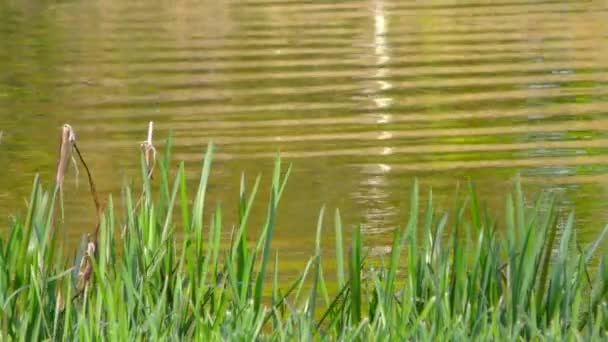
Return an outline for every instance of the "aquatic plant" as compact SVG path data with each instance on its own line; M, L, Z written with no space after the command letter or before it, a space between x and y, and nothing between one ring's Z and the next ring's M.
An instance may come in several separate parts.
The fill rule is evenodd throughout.
M290 283L279 282L278 255L273 253L272 242L280 203L291 168L284 169L280 157L275 162L265 220L256 241L249 238L251 209L258 196L260 176L251 185L242 177L237 219L228 246L221 241L225 225L222 207L206 208L206 197L212 163L213 145L206 147L196 190L188 187L183 162L172 170L170 138L158 159L153 148L150 127L149 138L141 149L141 192L124 184L119 211L110 195L102 208L91 177L89 182L99 215L93 234L85 237L74 261L59 241L58 229L68 229L55 214L62 202L61 186L71 148L78 148L67 129L53 192L46 192L39 177L35 178L25 217L11 220L5 239L0 239L0 339L5 340L250 340L482 340L549 340L560 339L605 340L608 336L608 259L599 249L608 227L586 248L577 245L574 215L563 219L556 211L555 198L543 193L532 207L526 205L519 181L515 185L514 194L505 194L504 225L495 221L489 211L482 208L471 184L463 200L454 202L454 215L436 215L431 190L423 211L420 207L419 185L414 181L407 224L394 230L391 249L386 262L367 255L360 229L345 232L339 211L334 213L336 275L325 273L321 240L328 231L323 225L324 208L320 210L315 247L304 270ZM329 290L333 281L338 290ZM83 154L77 153L85 166Z

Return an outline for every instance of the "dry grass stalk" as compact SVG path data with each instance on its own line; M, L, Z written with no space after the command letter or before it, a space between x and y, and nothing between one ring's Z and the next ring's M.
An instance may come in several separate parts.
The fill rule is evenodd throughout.
M78 277L78 284L77 288L80 293L86 293L86 290L90 283L92 272L92 258L94 258L97 247L97 242L98 234L101 222L101 215L103 210L95 184L89 168L84 159L81 152L77 146L76 142L74 140L74 149L78 156L86 171L92 196L96 209L96 226L93 234L88 236L88 241L86 252L81 262Z
M76 137L73 128L68 124L64 124L61 131L59 142L59 147L56 172L55 181L56 190L61 193L63 189L63 185L69 162L71 160L75 170L76 184L78 181L78 175L79 173L76 161L73 156L73 150ZM49 229L47 238L50 239L53 237L57 211L60 208L56 208L52 213L51 222L51 228Z
M59 312L63 312L65 309L65 302L61 291L61 287L59 286L56 291L56 297L55 301L56 311Z
M78 170L77 165L75 160L73 157L73 150L76 139L75 132L69 124L64 124L62 128L60 139L59 151L59 155L57 163L56 178L56 186L61 190L62 190L66 172L69 161L71 160L75 168L76 172L76 178L77 180Z
M144 161L146 165L147 176L150 181L153 177L153 174L156 162L156 150L153 144L153 130L154 126L152 121L150 121L148 127L147 139L139 145L144 155ZM142 193L140 197L134 206L133 211L135 211L138 209L145 194L145 189L142 189Z
M74 157L74 151L75 151L86 172L92 196L96 210L96 214L97 222L94 236L98 230L101 217L102 207L94 181L89 168L82 155L82 154L77 145L75 130L68 124L63 124L62 131L60 139L59 156L57 164L56 179L56 184L59 189L62 189L69 160L71 160L74 165L77 174L78 174L78 170L76 161Z
M79 293L78 294L85 293L88 286L89 286L92 274L93 267L92 266L92 259L94 257L96 250L96 241L89 237L89 241L84 255L79 266L79 272L77 278L77 283L76 287Z
M77 281L77 288L79 292L77 296L84 292L90 282L92 273L92 259L95 255L97 247L97 238L101 221L101 216L103 208L90 170L77 144L75 130L68 124L64 124L61 133L56 175L56 186L60 192L62 189L69 162L71 160L76 170L76 175L78 175L78 170L76 160L73 154L76 154L79 160L85 169L87 176L92 198L96 209L96 222L93 234L88 234L88 242L86 250L80 263Z
M153 139L153 123L154 122L150 121L148 127L148 133L147 138L144 142L139 145L141 149L144 154L145 161L148 173L148 178L152 180L153 171L155 166L156 160L156 150L153 144L152 137Z

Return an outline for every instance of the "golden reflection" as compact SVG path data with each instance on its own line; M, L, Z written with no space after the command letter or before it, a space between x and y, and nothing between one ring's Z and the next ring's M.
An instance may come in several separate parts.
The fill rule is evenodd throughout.
M391 61L387 39L388 31L384 0L374 0L373 5L374 33L373 42L375 61L375 69L373 77L376 83L376 87L372 92L372 98L377 111L387 110L391 105L394 100L390 97L382 95L392 88L390 78L390 70L386 65ZM387 123L391 121L391 115L383 113L375 113L380 116L381 123Z
M363 209L360 215L362 219L362 228L366 234L373 234L386 232L392 228L389 223L396 217L396 207L391 202L391 189L389 181L385 174L390 172L390 166L385 164L376 164L367 169L359 188L352 193L352 197Z
M392 89L390 70L388 64L391 60L387 38L388 34L387 16L385 10L385 0L373 0L373 9L374 31L373 40L374 72L372 76L374 82L367 92L373 102L371 117L375 118L375 124L388 124L392 122L392 115L389 111L394 99L385 93ZM365 208L362 214L364 219L363 228L367 234L385 232L387 228L386 220L396 215L396 209L387 200L390 195L386 192L391 190L387 176L391 169L389 164L380 163L374 165L375 169L371 172L362 172L361 188L352 196ZM379 131L375 139L379 141L385 141L390 144L393 137L392 131ZM387 156L392 154L393 150L390 146L383 146L378 151L378 155Z

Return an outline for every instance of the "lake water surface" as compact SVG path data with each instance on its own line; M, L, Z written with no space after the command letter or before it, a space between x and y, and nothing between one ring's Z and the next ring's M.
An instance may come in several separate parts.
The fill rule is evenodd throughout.
M504 195L519 172L531 197L542 188L559 194L562 210L576 210L579 240L588 242L608 221L608 6L602 1L446 1L280 1L272 0L214 1L10 1L0 2L0 185L0 220L7 223L9 213L23 213L34 175L40 172L46 184L52 182L60 127L65 121L72 125L101 192L119 198L122 181L139 177L139 143L145 138L148 121L155 121L156 145L172 131L176 160L185 160L194 186L205 145L212 139L217 146L208 203L210 208L221 201L224 211L235 213L240 174L245 171L250 182L261 172L267 188L275 155L280 151L284 160L293 164L293 172L279 211L279 222L274 243L284 261L300 268L311 253L319 208L325 204L330 214L339 206L348 227L361 222L366 245L385 247L391 229L406 221L410 185L417 176L425 193L432 186L439 210L450 210L456 185L472 177L484 201L493 211L502 212ZM94 215L82 169L78 188L70 174L66 188L67 235L74 241L91 228ZM267 192L262 192L253 223L262 224ZM326 244L331 249L333 227L328 226ZM231 213L226 220L227 232L235 220Z

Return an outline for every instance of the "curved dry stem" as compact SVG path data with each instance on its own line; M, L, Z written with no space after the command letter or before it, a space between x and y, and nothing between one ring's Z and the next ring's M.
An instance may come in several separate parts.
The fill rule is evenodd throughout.
M85 169L87 175L92 197L93 199L96 210L96 215L97 221L95 230L93 236L93 241L96 241L97 235L101 221L102 206L99 197L94 181L89 168L84 159L81 152L78 147L74 140L73 146L79 158Z

